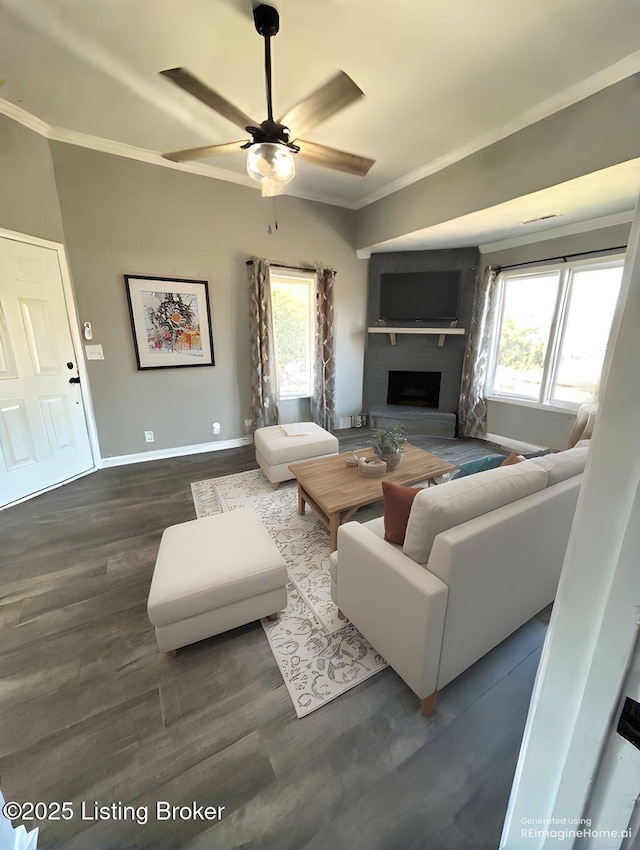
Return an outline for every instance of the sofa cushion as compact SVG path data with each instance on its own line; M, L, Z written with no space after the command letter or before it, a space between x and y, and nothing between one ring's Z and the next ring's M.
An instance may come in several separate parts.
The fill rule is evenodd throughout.
M426 566L435 537L441 532L536 492L546 487L548 476L547 469L523 462L517 464L490 470L423 490L415 497L408 522L403 551L416 562Z
M417 493L424 488L405 486L382 480L382 484L384 511L385 540L400 545L404 543L407 525L412 505Z
M527 464L534 464L548 471L548 487L584 472L589 448L585 447L576 447L562 452L550 454L527 461Z

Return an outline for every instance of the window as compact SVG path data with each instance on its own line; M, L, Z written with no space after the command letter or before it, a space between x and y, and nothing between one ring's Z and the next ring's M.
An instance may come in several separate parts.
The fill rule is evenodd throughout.
M623 260L568 264L535 272L505 272L498 278L498 317L489 363L486 393L488 397L513 399L538 405L573 409L588 399L597 391L622 276Z
M271 298L273 321L274 340L279 386L279 399L311 397L313 389L313 359L316 309L315 305L316 279L314 274L305 275L301 274L276 273L271 269Z

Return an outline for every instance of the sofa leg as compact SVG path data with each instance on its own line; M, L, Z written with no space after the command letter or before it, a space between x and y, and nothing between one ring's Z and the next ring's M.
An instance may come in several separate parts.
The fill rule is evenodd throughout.
M268 620L270 621L274 621L278 620L279 614L280 613L276 612L268 615Z
M177 653L177 649L174 649L167 652L166 653L167 658L171 659L176 657Z
M437 690L430 695L421 700L421 711L424 717L429 717L432 715L436 700L438 692Z
M338 610L338 618L341 620L345 620L346 618L343 612L339 609Z
M272 488L274 491L278 490L280 486L280 482L272 482L271 484Z

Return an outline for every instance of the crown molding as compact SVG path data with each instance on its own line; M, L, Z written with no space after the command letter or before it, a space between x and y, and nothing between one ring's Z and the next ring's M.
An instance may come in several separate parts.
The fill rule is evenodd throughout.
M252 189L260 187L247 175L237 174L215 167L196 162L178 163L166 159L156 152L113 140L103 138L60 127L50 126L47 135L50 140L85 148L108 154L146 163L241 185Z
M0 113L22 125L34 131L40 135L47 137L49 132L49 125L45 122L13 103L0 98Z
M202 163L194 162L177 163L166 159L156 152L151 150L57 126L51 125L12 103L0 98L0 113L50 140L85 148L104 153L204 177L243 186L258 192L261 187L247 175L232 172ZM355 210L354 205L346 204L342 199L332 196L315 195L311 193L297 193L290 191L285 193L280 197L288 197Z

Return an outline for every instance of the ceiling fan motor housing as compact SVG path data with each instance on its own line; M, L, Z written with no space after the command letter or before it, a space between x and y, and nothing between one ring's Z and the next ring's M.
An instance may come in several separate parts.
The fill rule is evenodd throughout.
M290 142L290 133L289 128L284 125L268 119L267 119L258 126L247 126L246 129L252 136L252 142L241 147L248 147L252 144L267 143L278 143L287 146L294 152L299 152L300 147Z

